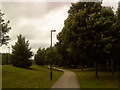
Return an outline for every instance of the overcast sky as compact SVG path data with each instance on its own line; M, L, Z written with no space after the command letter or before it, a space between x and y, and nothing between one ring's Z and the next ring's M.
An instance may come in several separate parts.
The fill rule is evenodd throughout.
M8 52L8 48L6 47L11 47L11 45L14 45L17 40L17 36L20 34L23 34L21 35L25 36L26 40L29 40L30 46L31 47L33 52L35 53L39 47L45 48L50 46L50 31L54 29L57 32L53 33L53 43L54 45L57 41L56 36L62 29L64 25L64 21L67 17L68 15L67 11L69 10L71 4L69 3L71 2L2 2L2 12L4 12L5 13L4 18L6 20L10 20L10 25L12 29L10 30L9 35L11 39L11 41L10 39L8 46L5 46L0 47L0 52ZM108 6L114 7L114 11L115 10L117 9L118 1L120 0L112 0L114 1L103 0L103 5Z

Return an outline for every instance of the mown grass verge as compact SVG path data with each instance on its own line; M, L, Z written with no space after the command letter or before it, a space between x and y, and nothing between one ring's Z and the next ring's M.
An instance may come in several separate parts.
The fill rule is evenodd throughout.
M113 74L112 76L111 72L99 72L99 78L95 78L95 72L93 71L85 71L75 70L71 70L75 72L78 78L80 85L81 88L118 88L119 84L118 78L119 80L118 72L115 72L114 76Z
M51 82L50 77L50 70L48 68L41 66L33 65L33 67L32 65L30 69L26 69L15 67L14 67L11 65L3 65L2 68L2 88L50 88L59 78L63 73L64 72L53 70L53 79Z

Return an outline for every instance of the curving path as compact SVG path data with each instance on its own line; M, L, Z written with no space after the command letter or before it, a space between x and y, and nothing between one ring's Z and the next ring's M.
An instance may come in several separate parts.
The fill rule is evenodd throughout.
M75 73L71 71L60 69L58 69L64 71L64 73L59 79L52 87L53 88L80 88L80 86Z

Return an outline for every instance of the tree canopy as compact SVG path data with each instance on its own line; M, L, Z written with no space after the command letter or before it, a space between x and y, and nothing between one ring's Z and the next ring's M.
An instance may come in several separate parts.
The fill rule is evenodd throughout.
M36 53L34 59L37 65L52 65L50 64L55 65L57 66L60 65L61 59L60 55L58 53L56 48L54 47L50 48L45 48L47 49L43 48L44 49L39 48Z
M65 20L63 29L62 30L58 35L57 37L59 41L56 45L57 48L62 57L64 62L69 66L73 66L76 67L81 64L84 66L88 66L90 64L94 64L95 69L96 73L96 77L98 77L97 72L98 68L98 64L101 64L103 61L105 65L107 61L106 62L107 58L110 62L111 59L113 63L115 60L115 59L113 56L118 53L114 50L116 46L116 50L118 50L118 46L117 48L116 45L118 42L119 37L120 33L119 32L116 28L116 18L114 13L111 7L105 7L101 6L101 2L76 2L78 3L73 3L68 12L68 18ZM119 12L119 9L118 10ZM113 54L114 52L114 55Z
M12 27L9 27L10 20L9 19L6 23L5 20L3 18L4 13L1 12L1 9L0 12L0 46L4 45L3 44L7 45L8 41L9 40L10 40L9 34L8 36L7 34L11 28Z

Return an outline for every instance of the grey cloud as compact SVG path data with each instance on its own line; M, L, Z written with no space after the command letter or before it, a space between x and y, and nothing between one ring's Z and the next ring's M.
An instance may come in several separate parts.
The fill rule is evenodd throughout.
M45 47L49 47L50 45L48 41L49 40L41 40L37 39L39 40L30 40L29 43L30 41L30 46L35 54L36 52L38 49L38 48L43 47L41 48Z
M40 47L49 47L50 45L50 31L51 29L55 29L57 30L56 34L57 33L61 31L64 24L64 21L67 16L67 11L70 6L70 2L15 2L5 2L7 3L2 3L2 10L5 14L5 16L4 16L6 20L11 20L10 25L12 28L12 29L9 34L10 34L11 39L9 45L14 45L17 40L17 36L20 34L24 35L26 38L26 40L29 40L30 44L30 46L34 52ZM55 32L53 35L53 43L57 42L56 41L56 36ZM0 50L5 50L7 51L6 47L5 46Z
M34 20L40 18L41 18L41 20L51 11L59 9L64 6L67 5L71 4L67 2L66 3L64 2L5 2L3 3L2 4L2 9L5 14L5 18L6 20L10 20L11 21L10 25L12 28L11 32L10 30L11 39L15 39L16 37L16 33L17 35L22 34L24 33L26 37L27 36L28 39L33 39L37 37L35 36L43 36L40 38L44 37L42 38L47 37L49 37L49 34L44 34L45 31L43 30L39 30L43 32L40 32L36 33L35 28L35 26L34 25L30 25L28 21L28 24L24 26L20 26L19 27L18 22L23 23L19 21L21 20L21 18L29 20ZM40 27L39 29L41 29ZM39 21L38 22L39 24Z
M12 30L10 37L11 35L11 39L13 39L17 38L16 35L19 36L17 35L21 34L27 38L29 40L33 40L38 38L43 40L45 38L49 38L50 36L49 31L41 30L43 29L37 30L36 30L34 26L30 25L27 25L23 27L16 28L16 31L15 28L13 32ZM46 33L45 34L45 32L46 32Z
M57 9L65 5L69 5L71 3L65 2L67 3L63 2L59 3L60 2L53 2L55 3L51 2L53 3L49 2L25 2L27 3L23 2L18 2L20 3L16 2L6 2L2 3L2 10L6 13L8 14L7 17L12 18L19 19L19 17L24 16L26 18L30 18L28 19L33 18L38 18L43 16L50 12L52 10Z
M68 2L47 2L47 8L46 6L47 10L51 11L51 10L60 8L66 5L68 6L72 3Z

